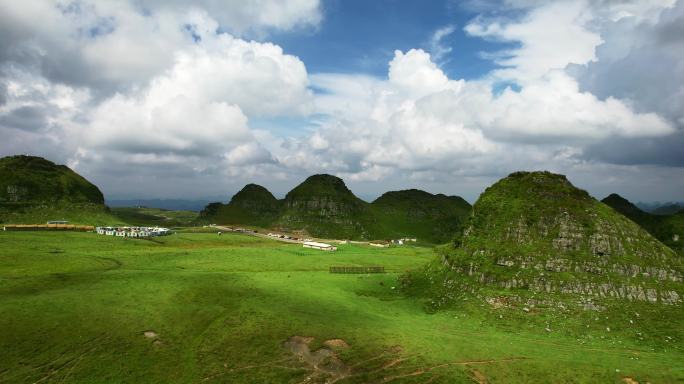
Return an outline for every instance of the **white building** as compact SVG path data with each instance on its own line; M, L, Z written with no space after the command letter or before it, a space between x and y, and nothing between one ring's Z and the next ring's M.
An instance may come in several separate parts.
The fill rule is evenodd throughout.
M310 248L322 250L327 251L336 251L337 249L338 248L329 244L310 241L306 241L302 244L304 248Z
M129 237L140 238L162 236L168 235L172 233L168 228L154 227L96 227L96 233L103 235L122 237Z
M376 247L380 247L384 248L389 247L389 244L383 243L369 243L370 246Z

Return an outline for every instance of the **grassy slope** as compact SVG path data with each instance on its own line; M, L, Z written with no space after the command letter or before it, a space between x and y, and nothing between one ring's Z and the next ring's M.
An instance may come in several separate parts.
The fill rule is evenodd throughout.
M684 255L684 210L674 214L659 216L658 224L653 232L654 236L660 239L664 243L680 253L680 255ZM679 241L674 241L674 236L675 234L679 235Z
M632 203L617 194L612 194L602 200L603 202L641 226L659 240L684 256L684 210L668 215L648 213L640 209ZM673 235L679 234L680 241L674 241Z
M200 216L198 222L205 224L221 224L236 225L234 224L262 227L270 227L275 222L276 218L274 215L255 215L242 207L229 204L222 204L210 215L204 216Z
M153 208L139 207L118 207L116 208L111 208L112 213L121 220L132 225L167 226L165 227L186 226L193 222L198 216L198 212L186 211L178 211Z
M64 165L58 165L40 157L26 156L8 156L0 159L0 223L31 224L43 224L49 220L67 220L74 224L84 224L95 225L116 223L120 220L113 217L104 205L104 199L100 190L93 184Z
M627 307L624 312L592 313L569 322L567 313L524 313L519 310L492 310L474 303L428 316L421 300L407 297L392 289L402 271L422 265L433 258L431 249L404 247L381 249L349 245L332 254L238 234L181 234L153 240L123 239L80 233L0 233L0 349L0 382L138 382L159 383L176 382L209 383L300 382L309 374L281 348L281 343L292 335L314 336L316 341L336 337L344 338L353 347L340 355L359 375L339 382L379 382L384 377L423 372L398 378L391 382L422 383L434 377L433 383L471 383L476 371L492 382L619 382L624 375L653 382L672 382L684 379L684 357L681 339L668 339L657 330L682 326L674 313L651 313L650 306L640 307L638 317ZM326 269L332 265L384 265L391 273L383 275L330 275ZM162 343L157 345L141 335L145 330L156 330ZM445 365L452 362L495 360L520 357L524 360ZM636 338L636 332L645 332L644 340ZM407 360L389 364L397 356ZM547 323L553 332L542 330ZM610 321L611 332L604 330Z
M16 201L21 202L34 202L45 203L62 201L99 204L104 205L104 197L97 187L64 165L58 165L40 157L26 156L9 156L0 159L0 203Z
M444 243L451 240L471 211L471 205L461 198L453 196L435 195L419 190L405 190L385 193L371 204L371 209L377 220L377 231L379 236L387 238L415 237L428 242L437 243Z
M197 222L204 224L234 224L247 225L261 227L270 227L277 219L281 211L282 201L277 200L266 188L255 184L248 184L234 196L228 204L217 203L219 202L209 204L200 213Z
M105 225L124 224L128 222L114 215L106 207L94 204L78 203L61 203L54 205L46 205L14 207L11 209L4 209L0 205L0 224L4 223L13 224L44 224L48 221L53 220L68 220L70 224L91 225Z

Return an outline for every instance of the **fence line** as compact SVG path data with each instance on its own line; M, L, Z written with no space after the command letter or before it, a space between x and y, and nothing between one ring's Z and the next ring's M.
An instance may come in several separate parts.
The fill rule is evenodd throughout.
M5 225L1 228L5 231L92 231L96 228L93 226L78 225L62 224L46 224L42 225L38 224L27 224L25 225L19 224L15 225Z
M357 274L378 273L384 273L384 267L382 266L356 267L358 266L330 266L330 273L343 274Z

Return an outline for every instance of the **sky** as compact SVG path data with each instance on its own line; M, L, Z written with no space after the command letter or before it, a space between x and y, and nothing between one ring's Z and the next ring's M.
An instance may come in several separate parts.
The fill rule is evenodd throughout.
M69 166L99 186L107 199L229 197L249 182L261 184L280 197L311 174L328 173L342 177L355 194L370 201L385 191L410 188L461 196L472 202L493 182L517 170L547 170L567 175L571 182L600 199L615 191L634 201L684 201L684 0L596 0L592 1L482 0L223 0L122 0L117 2L89 0L0 0L0 156L23 154L41 156Z

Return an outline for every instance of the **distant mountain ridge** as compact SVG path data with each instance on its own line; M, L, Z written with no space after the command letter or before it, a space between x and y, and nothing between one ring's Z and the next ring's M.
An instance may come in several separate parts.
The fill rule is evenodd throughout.
M105 204L111 207L143 207L169 210L188 211L200 212L207 204L217 200L215 199L204 198L195 200L187 199L106 199Z
M684 209L684 201L660 202L644 202L640 201L634 204L642 210L649 213L662 214L672 214Z
M657 238L662 242L680 253L684 254L684 209L671 214L660 214L645 212L632 203L618 194L614 193L601 200L606 204L633 221Z
M668 204L659 207L651 211L650 212L650 213L658 215L669 215L678 213L682 211L684 211L684 205L676 204Z
M235 195L229 204L211 203L200 214L202 221L220 224L240 224L279 228L285 230L303 230L317 237L360 239L385 239L405 237L413 237L430 242L447 242L470 212L470 204L458 196L434 195L424 191L412 190L388 192L371 203L365 202L354 195L340 178L325 174L318 174L309 177L289 192L283 200L278 200L263 187L252 184L248 185Z

